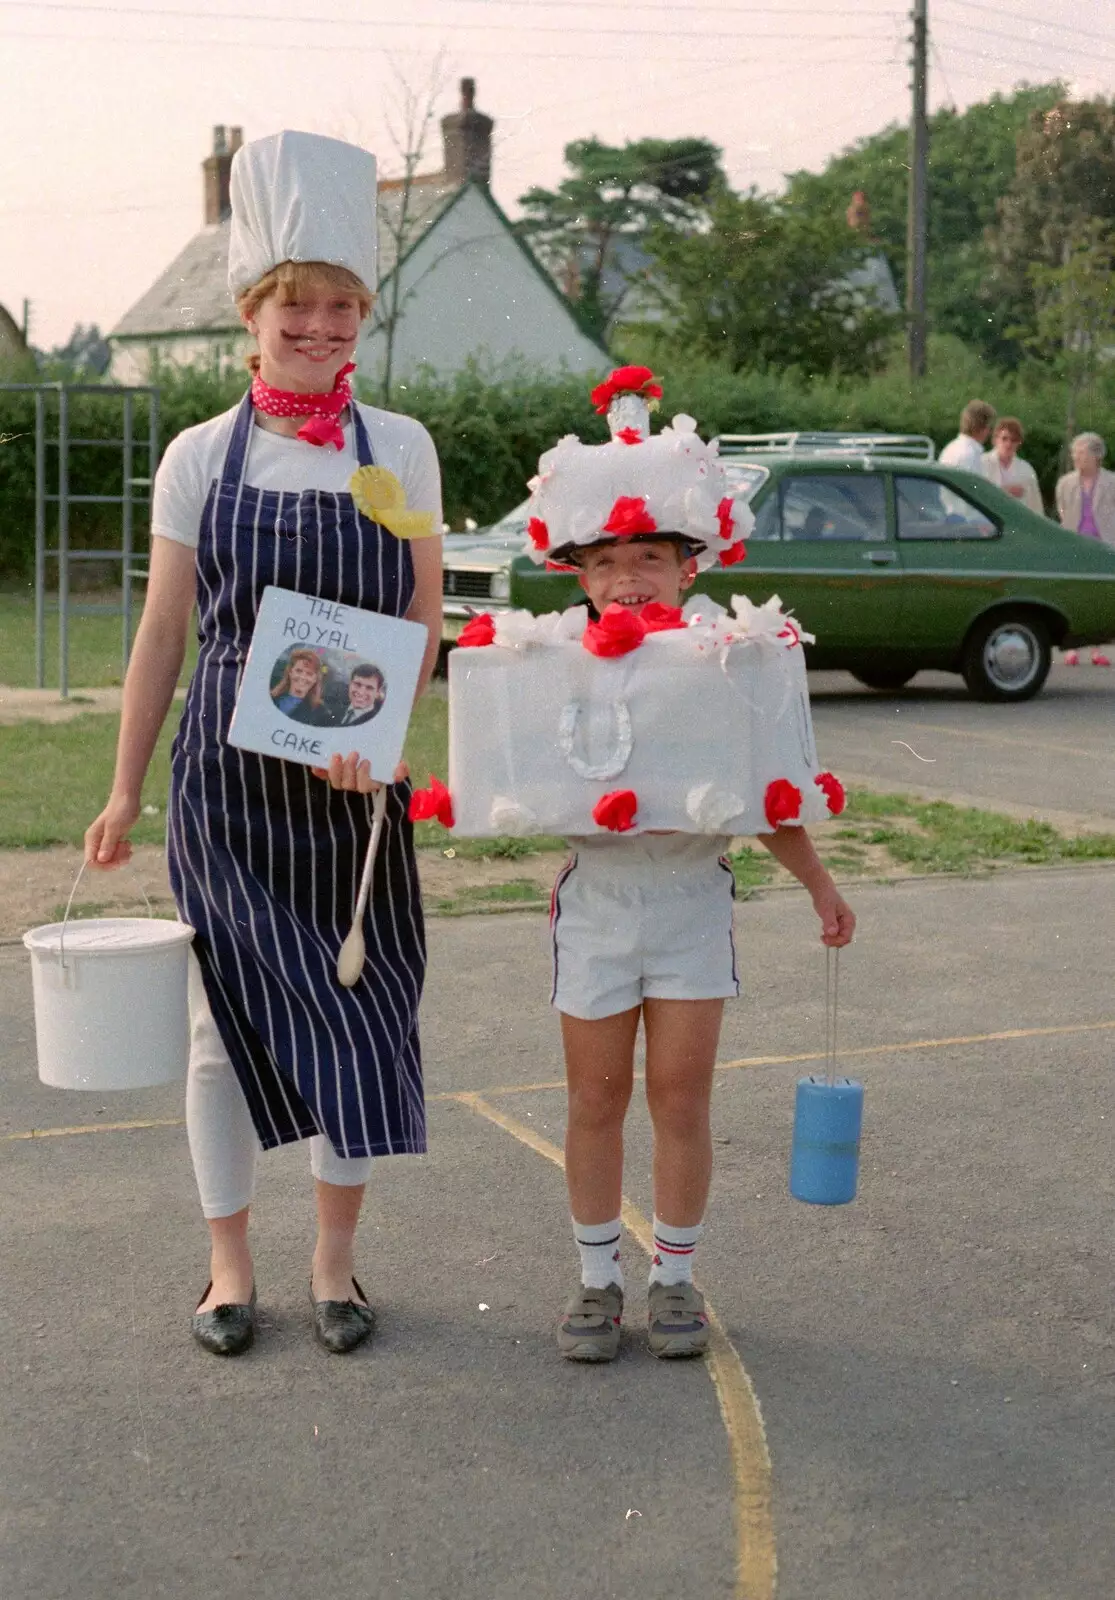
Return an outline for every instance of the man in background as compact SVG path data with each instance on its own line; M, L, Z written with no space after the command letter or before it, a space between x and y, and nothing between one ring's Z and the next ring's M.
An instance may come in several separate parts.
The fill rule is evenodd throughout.
M961 415L959 435L943 448L939 459L941 464L960 468L981 474L984 449L991 435L996 413L993 407L979 399L968 401Z

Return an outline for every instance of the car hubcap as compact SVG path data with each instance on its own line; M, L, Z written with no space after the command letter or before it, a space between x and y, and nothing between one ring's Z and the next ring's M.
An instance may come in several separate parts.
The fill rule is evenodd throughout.
M1012 623L996 630L989 637L984 649L984 664L989 680L999 688L1016 691L1026 687L1039 669L1040 651L1037 639L1031 631L1022 624Z

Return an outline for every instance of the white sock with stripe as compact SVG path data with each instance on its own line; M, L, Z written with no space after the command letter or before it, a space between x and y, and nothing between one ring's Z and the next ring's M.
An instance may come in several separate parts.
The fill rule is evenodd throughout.
M673 1285L691 1282L694 1252L702 1231L702 1223L686 1227L675 1227L664 1223L655 1215L654 1222L654 1252L649 1278L650 1283Z
M621 1219L617 1218L614 1222L592 1225L578 1223L574 1217L573 1221L574 1237L580 1256L582 1285L591 1288L607 1288L611 1283L623 1287L624 1281L620 1260Z

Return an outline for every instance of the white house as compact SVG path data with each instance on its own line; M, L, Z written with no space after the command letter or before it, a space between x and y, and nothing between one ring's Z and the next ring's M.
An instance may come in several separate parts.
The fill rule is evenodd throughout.
M473 360L488 368L513 363L548 373L599 373L611 365L607 352L583 329L572 306L517 235L489 191L492 120L474 108L474 80L463 79L460 109L441 119L444 162L441 171L380 182L378 195L380 284L377 304L355 357L362 377L380 381L389 355L392 383L404 382L423 369L448 377ZM217 127L212 152L203 163L204 227L109 334L114 382L148 382L160 364L239 366L251 344L240 325L226 282L229 228L229 179L232 157L242 141L241 129Z

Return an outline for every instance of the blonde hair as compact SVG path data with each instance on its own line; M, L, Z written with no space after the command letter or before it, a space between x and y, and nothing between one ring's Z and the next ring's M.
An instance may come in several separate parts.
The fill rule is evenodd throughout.
M960 431L962 435L972 436L992 427L996 418L995 408L978 399L969 401L962 411L960 419Z
M236 298L237 310L245 322L254 316L263 302L274 294L282 305L303 297L310 289L324 285L328 288L351 294L356 298L362 320L370 314L374 295L358 276L343 266L318 261L300 262L288 260L279 264ZM254 374L259 371L259 354L253 351L246 358L247 369Z
M281 679L271 693L273 699L277 701L287 694L292 692L291 683L293 668L296 662L303 661L312 664L316 674L316 681L304 698L317 710L322 704L322 684L325 673L324 664L314 651L307 649L293 649L290 654Z

